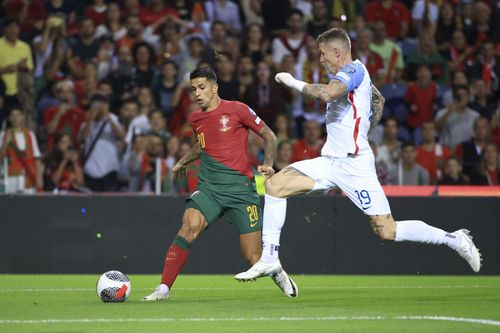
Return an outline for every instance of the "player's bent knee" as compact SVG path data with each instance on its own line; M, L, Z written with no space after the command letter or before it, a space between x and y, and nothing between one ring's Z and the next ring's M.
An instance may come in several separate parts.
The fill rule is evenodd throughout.
M188 208L185 212L182 219L182 225L179 233L182 237L191 242L195 240L198 236L204 229L206 225L205 221L202 214L198 210Z

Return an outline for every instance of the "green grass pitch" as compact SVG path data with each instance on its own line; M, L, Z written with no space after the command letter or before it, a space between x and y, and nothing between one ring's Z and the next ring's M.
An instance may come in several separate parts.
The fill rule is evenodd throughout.
M299 297L295 299L285 298L269 278L260 279L256 282L238 283L230 275L187 275L179 277L168 301L141 303L140 298L151 291L158 284L159 276L145 275L129 275L132 285L132 295L125 303L104 303L99 300L94 289L98 275L0 275L0 332L188 332L315 332L500 332L500 276L328 276L294 275L300 290Z

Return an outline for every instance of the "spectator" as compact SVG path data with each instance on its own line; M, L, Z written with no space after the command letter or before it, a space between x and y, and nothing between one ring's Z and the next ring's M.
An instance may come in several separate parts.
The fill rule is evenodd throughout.
M224 46L224 41L227 36L227 28L224 22L217 20L212 22L210 30L210 38L207 44L204 49L202 58L204 62L208 63L210 67L214 67L216 60L216 54L223 52Z
M19 107L13 106L10 110L8 117L10 125L8 129L0 134L0 160L7 158L7 170L6 193L33 193L43 188L42 171L43 167L40 160L41 156L37 140L34 133L27 128L25 114Z
M141 180L140 184L141 192L148 193L155 192L155 187L157 176L157 167L160 166L160 175L161 179L160 184L160 189L163 188L163 182L166 180L167 172L166 164L164 158L164 144L160 136L154 135L148 135L145 154L142 154L142 157L140 171Z
M279 113L284 112L288 102L290 102L291 96L288 89L283 89L282 86L277 83L271 75L271 71L268 64L262 61L257 65L256 72L256 81L247 88L243 97L243 102L249 105L265 123L272 124Z
M384 62L384 66L383 83L399 82L404 68L404 63L400 47L395 43L387 38L386 37L386 32L385 23L381 21L373 23L373 43L370 44L370 49L380 55Z
M292 149L292 144L288 141L283 141L278 144L277 151L277 157L275 162L273 166L273 169L277 172L278 172L284 168L292 163L291 161L293 152Z
M453 5L449 2L443 2L440 8L436 31L435 35L435 39L437 46L437 50L441 52L449 49L451 44L449 43L452 39L454 31L458 29L457 22L457 16L456 18Z
M114 59L113 58L115 50L115 44L112 38L108 36L100 38L99 45L99 49L98 54L96 59L97 71L97 79L100 80L106 77L111 73Z
M370 146L373 152L375 160L375 166L377 177L381 185L391 185L389 173L387 167L387 166L384 161L379 161L377 157L378 157L378 151L377 146L374 142L370 141L369 142Z
M60 136L62 134L68 134L71 139L71 145L78 149L80 146L78 138L79 131L82 124L85 120L85 113L75 103L74 85L72 81L68 80L57 82L56 89L56 95L60 104L48 108L43 115L43 123L48 134L47 143L47 151L51 150L56 136Z
M459 70L463 72L466 68L466 64L472 65L474 60L473 55L474 51L473 48L468 45L463 31L459 30L454 30L451 43L449 50L445 50L445 55L449 62L449 66L450 70L455 71Z
M401 152L401 157L396 169L393 169L390 175L391 180L394 185L429 185L429 175L426 169L420 165L416 161L416 149L414 143L406 143L402 145Z
M21 73L31 73L34 67L33 63L31 47L26 43L19 39L20 23L17 18L8 17L3 22L4 27L3 32L4 36L0 38L0 70L1 78L4 82L6 86L6 95L4 99L4 109L14 106L19 105L18 95L18 80ZM0 125L5 116L4 114L0 118Z
M469 100L469 89L465 86L456 86L453 91L453 101L449 107L441 109L437 114L435 119L438 131L440 132L440 142L449 148L454 149L456 145L470 139L473 134L473 124L475 119L479 116L478 112L467 107L467 104Z
M247 27L252 24L256 23L262 26L264 24L264 20L262 16L262 1L246 0L240 0L240 4L244 15L244 20L246 23Z
M500 62L495 59L495 47L492 41L486 41L481 47L481 53L477 56L475 61L471 64L466 67L466 73L469 78L479 79L483 80L486 86L486 90L489 91L499 93L500 75Z
M441 179L443 175L443 167L445 162L450 156L450 152L448 148L441 144L436 142L437 133L435 124L431 121L423 123L422 127L423 133L423 143L417 147L417 153L416 162L425 168L428 172L431 184L437 184Z
M104 0L93 0L91 5L87 6L84 11L84 16L87 17L91 18L93 21L95 26L103 25L106 20L106 17L107 5Z
M53 147L46 156L44 160L45 167L44 174L44 190L47 191L61 190L66 191L82 191L84 184L84 180L83 171L80 164L78 151L73 149L72 140L70 135L62 133L55 135Z
M84 63L96 59L98 54L99 48L99 43L95 36L95 25L93 21L90 17L83 17L80 21L80 25L79 36L74 38L70 40L70 44L71 52L69 56L75 61L78 67L82 68ZM73 69L75 74L79 73Z
M490 123L486 118L480 117L475 119L473 127L473 135L471 139L461 143L457 148L456 155L462 160L463 170L464 174L470 178L477 170L481 161L482 154L490 139L491 132Z
M373 34L371 30L366 28L364 28L358 31L355 47L353 51L353 59L357 59L361 61L366 67L370 75L372 82L378 87L383 86L384 72L384 63L382 57L377 53L371 50L370 46L373 40Z
M68 45L67 44L64 37L65 35L65 28L64 21L58 17L50 17L45 23L42 33L33 39L33 43L36 67L34 71L34 79L39 78L43 76L44 68L53 54L55 53L58 47L63 47L66 52Z
M462 167L459 160L454 157L450 157L446 162L444 168L444 175L439 184L442 185L467 185L469 180L465 177L462 172Z
M164 59L169 59L178 63L182 62L182 57L185 52L185 46L182 41L182 37L179 25L175 23L171 20L165 20L165 22L160 25L160 35L157 41L151 44L153 47L160 61Z
M144 8L144 10L139 14L141 21L144 26L148 26L153 24L165 17L173 16L178 17L178 13L174 8L169 5L166 5L166 1L162 0L151 0L148 7Z
M427 65L420 65L417 70L417 80L409 85L404 97L405 101L408 105L409 113L406 120L407 124L412 131L421 127L424 122L428 122L434 120L434 105L437 95L437 86L431 77L431 72Z
M312 121L305 121L303 124L304 137L296 142L293 146L293 150L292 161L294 162L303 160L307 159L311 159L320 156L321 149L323 145L323 141L321 138L321 126L318 122Z
M463 71L455 71L452 75L451 85L452 87L463 86L468 86L469 81L467 77ZM451 105L453 101L453 89L449 89L444 92L441 103L443 107L447 107Z
M500 161L498 151L498 147L493 143L488 143L483 150L480 163L473 174L471 176L471 184L482 185L496 186L500 185Z
M436 29L436 25L439 15L439 8L436 4L431 1L427 0L417 0L413 5L411 13L413 30L418 34L420 34L424 31L433 35L434 35Z
M124 130L127 134L126 141L128 143L132 143L134 135L137 135L139 131L135 132L131 126L132 122L135 118L139 116L139 104L135 98L129 98L124 100L120 109L120 116L119 120L122 125Z
M151 87L155 78L157 74L156 66L154 64L155 60L155 56L153 48L149 44L145 42L140 42L135 44L132 50L132 53L134 61L133 78L135 86L144 86Z
M140 20L138 14L129 14L126 19L125 27L128 33L117 41L117 47L119 48L125 46L131 49L134 45L140 42L146 42L149 44L155 44L158 40L158 36L154 35L153 29L145 29Z
M47 12L48 16L57 16L62 18L65 22L67 28L68 26L68 31L69 35L72 35L78 31L77 14L74 1L46 0L45 5Z
M304 14L299 10L293 9L288 16L287 23L287 28L284 32L277 35L272 42L272 61L277 69L279 65L283 61L283 57L288 54L292 55L297 63L303 63L307 57L305 45L309 36L303 32L304 24Z
M128 192L139 192L141 189L141 164L143 159L143 155L146 154L147 138L144 134L133 135L130 151L126 152L122 160L122 163L120 167L120 176L121 180L127 184L126 188Z
M168 121L172 116L173 111L174 107L173 102L173 95L177 88L178 84L178 64L170 60L162 62L161 71L161 75L160 79L153 88L154 95L156 99L156 104L161 110Z
M134 66L133 59L131 51L127 46L123 46L118 49L117 53L117 62L116 66L110 74L109 79L112 83L112 87L113 91L117 98L122 100L128 98L132 96L132 92L135 87L135 82L133 78Z
M14 17L18 20L21 33L26 37L31 37L33 32L42 30L45 21L47 17L47 11L43 0L20 1L18 0L7 0L3 2L2 7L4 7L6 17Z
M127 30L123 24L121 16L121 10L117 2L112 2L107 5L107 9L105 15L105 21L97 26L96 33L96 37L99 38L105 36L111 36L115 42L121 39L127 34Z
M231 34L239 34L242 29L242 25L240 17L239 8L238 4L231 1L225 0L215 0L211 1L205 1L205 8L208 19L211 23L217 20L224 22Z
M156 108L153 95L151 91L148 87L140 87L138 91L138 101L139 111L137 116L133 118L129 125L127 134L126 139L126 143L130 144L134 135L141 134L145 134L151 130L151 126L149 120L150 114L156 110Z
M160 137L164 144L167 141L170 136L170 134L167 130L167 122L164 116L163 112L162 112L158 110L151 113L150 112L149 118L150 128L151 128L148 132L149 135L154 135Z
M437 51L433 36L427 32L422 32L419 37L419 42L418 49L408 56L406 67L407 76L410 81L415 79L414 73L417 71L418 66L423 65L428 66L431 71L432 79L440 84L447 84L449 80L448 61Z
M500 148L500 102L497 102L497 110L493 116L491 120L492 134L491 138L492 138L493 143L494 141Z
M237 38L229 36L225 40L223 44L223 51L224 53L229 55L232 60L235 64L238 64L240 59L241 54L240 51L240 40Z
M269 54L270 43L268 39L265 35L262 26L256 23L252 23L254 24L247 25L241 49L242 54L246 54L250 56L252 60L255 65L261 61L265 60Z
M286 28L287 24L288 15L292 9L290 0L275 0L271 1L263 1L261 5L262 7L262 14L264 21L264 25L271 34L274 34ZM276 10L277 7L280 10Z
M495 99L493 95L489 93L489 90L485 82L481 79L476 79L472 84L471 88L471 92L472 98L469 104L470 108L476 110L481 116L486 118L489 120L491 119L496 109Z
M312 0L311 4L312 6L312 18L307 22L306 29L308 35L314 37L312 38L317 38L318 35L327 30L328 18L327 7L325 1L321 0Z
M479 1L475 1L473 7L474 5L473 11L475 20L474 24L476 32L475 41L471 44L476 47L487 41L491 41L492 35L493 37L493 32L490 27L491 10L489 5L485 4L486 3Z
M198 63L202 61L203 51L204 45L203 41L200 37L195 35L189 38L187 44L187 50L185 50L180 63L180 76L179 76L181 80L185 79L189 74L191 72L196 69Z
M165 160L168 170L171 170L177 162L178 161L178 157L180 146L180 139L176 136L171 136L168 140L166 144L166 156Z
M116 191L118 183L117 173L119 169L118 144L124 139L125 135L119 122L117 116L109 112L110 105L108 101L102 96L97 95L93 97L90 108L87 112L87 121L81 125L80 137L84 144L83 168L85 177L85 184L93 191Z
M246 55L242 55L238 64L237 71L237 77L240 84L240 88L239 95L244 96L248 87L254 83L255 79L255 74L254 76L256 66L254 64L250 55Z
M237 100L240 98L239 93L239 82L235 74L235 64L228 54L221 54L218 61L216 65L217 75L218 93L221 98L227 100Z
M379 21L384 22L387 29L387 36L393 39L405 38L408 33L410 21L410 13L407 7L402 3L398 1L388 0L376 0L378 1L373 1L367 4L365 8L365 18L368 23L373 23Z
M284 141L294 142L293 141L293 136L291 122L288 116L287 115L282 113L277 115L274 122L274 132L276 135L277 140L278 144Z
M376 162L383 162L387 167L388 172L392 174L396 168L400 157L401 151L401 147L402 143L398 140L397 136L398 132L398 124L397 119L392 117L387 117L384 123L384 133L382 143L377 149L378 153Z

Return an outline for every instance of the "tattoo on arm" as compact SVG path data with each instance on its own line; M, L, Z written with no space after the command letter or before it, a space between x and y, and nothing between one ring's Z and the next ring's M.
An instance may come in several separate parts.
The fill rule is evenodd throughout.
M199 142L197 142L186 154L179 162L180 163L184 166L188 165L190 163L195 160L199 158L200 155L202 150Z
M385 99L375 86L372 85L372 97L371 106L372 114L370 118L370 126L369 133L373 132L372 131L377 125L382 117L385 100Z
M306 175L300 171L290 166L288 166L284 168L279 172L284 175L295 176L306 176L307 178L307 175Z
M269 166L273 166L277 153L277 144L276 137L272 130L266 125L265 125L259 130L258 134L263 138L265 143L264 152L265 157L264 158L264 164Z
M304 86L303 92L304 94L314 98L319 99L325 102L331 102L347 93L347 89L346 85L342 82L338 80L332 80L327 84L308 84Z

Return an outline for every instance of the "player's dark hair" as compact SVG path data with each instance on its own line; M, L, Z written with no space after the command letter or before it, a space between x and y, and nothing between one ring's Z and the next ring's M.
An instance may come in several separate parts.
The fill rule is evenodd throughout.
M346 50L350 50L351 46L351 42L349 37L347 33L344 29L338 28L332 28L322 33L317 37L316 41L319 43L325 43L336 40L340 41L344 46Z
M190 80L192 80L196 78L205 78L208 80L212 81L217 82L217 77L215 72L211 67L207 66L203 66L201 67L196 69L192 72L190 74Z

